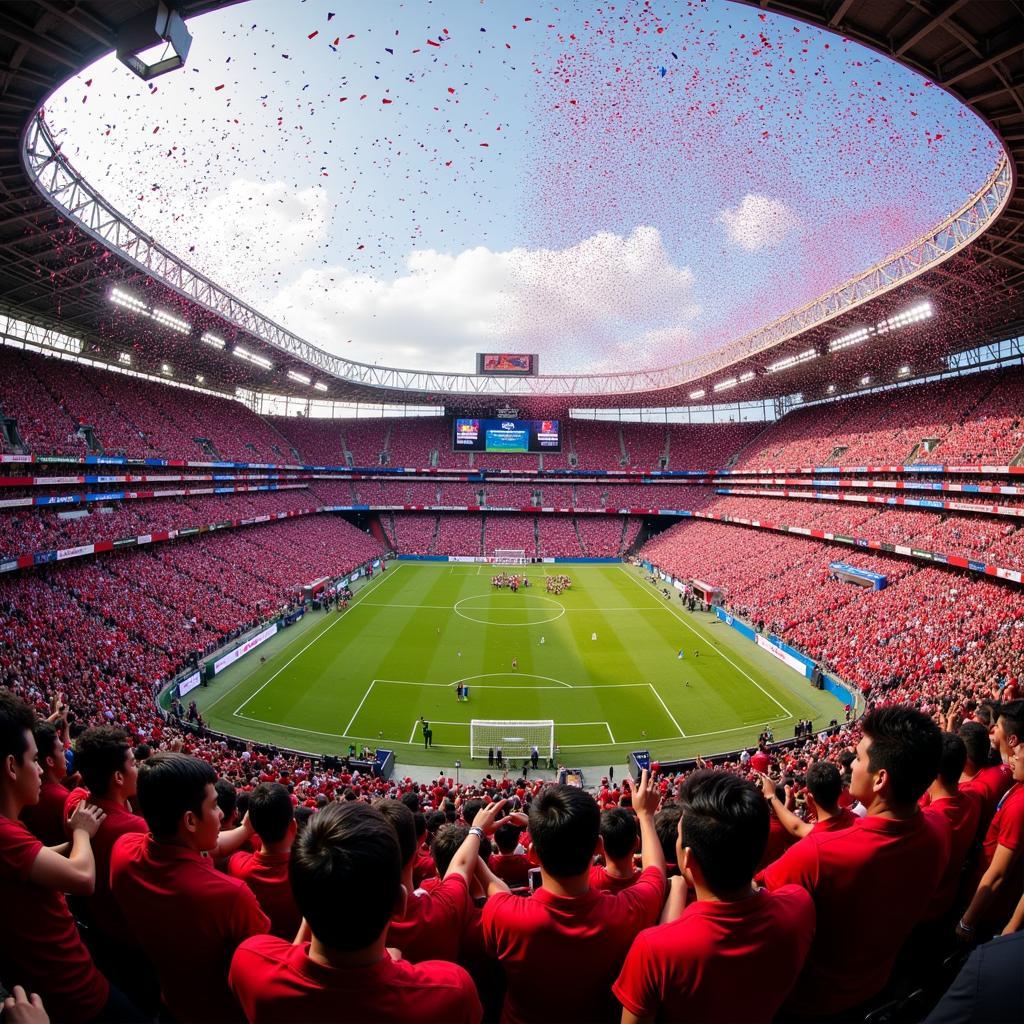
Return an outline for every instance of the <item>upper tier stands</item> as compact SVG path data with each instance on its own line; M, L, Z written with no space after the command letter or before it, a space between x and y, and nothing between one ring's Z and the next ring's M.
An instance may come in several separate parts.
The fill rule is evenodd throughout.
M1021 455L1024 433L1021 423L1021 396L1024 385L1024 370L969 375L962 378L917 385L796 410L782 419L748 444L736 462L739 469L817 465L841 465L982 462L997 465L1011 463Z
M402 466L451 468L538 469L540 457L453 453L450 419L441 417L379 418L340 421L258 416L241 403L5 347L0 350L0 411L15 427L26 450L36 454L125 454L132 458L151 457L288 464L298 461L320 465ZM669 469L758 468L827 465L981 462L1000 465L1019 458L1024 441L1020 396L1024 391L1024 370L1003 370L907 387L799 409L775 423L663 424L564 419L562 454L544 456L544 469L659 469L666 456ZM2 437L5 450L12 448L13 437Z

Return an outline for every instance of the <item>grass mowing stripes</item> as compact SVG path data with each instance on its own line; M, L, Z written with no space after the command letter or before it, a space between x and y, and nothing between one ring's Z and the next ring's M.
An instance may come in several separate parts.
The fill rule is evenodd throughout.
M343 753L350 743L393 747L400 762L450 766L456 758L468 760L469 719L552 719L563 760L579 765L619 762L630 749L650 748L657 758L714 753L750 744L769 721L777 736L789 735L796 718L811 718L819 726L840 715L840 704L710 615L686 613L676 598L668 601L633 567L606 565L531 566L525 570L533 585L516 593L492 588L490 566L398 563L364 587L346 613L311 613L292 642L285 632L263 663L244 658L198 694L200 707L211 726L236 735L316 752ZM573 588L557 597L546 592L543 578L550 571L564 572L573 579ZM416 722L421 714L433 723L434 748L425 752ZM461 680L470 686L470 701L457 703L454 685Z

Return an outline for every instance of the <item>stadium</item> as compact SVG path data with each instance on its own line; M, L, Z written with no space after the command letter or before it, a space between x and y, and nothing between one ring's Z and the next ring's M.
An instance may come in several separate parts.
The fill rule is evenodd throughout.
M337 11L321 0L10 0L0 7L0 877L8 920L0 937L1 1019L15 1021L612 1020L1018 1021L1024 948L1024 10L1020 0L709 0L705 2Z

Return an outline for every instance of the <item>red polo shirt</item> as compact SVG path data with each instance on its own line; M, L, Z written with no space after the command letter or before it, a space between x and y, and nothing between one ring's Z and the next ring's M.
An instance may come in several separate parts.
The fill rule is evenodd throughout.
M514 888L528 885L528 873L532 865L528 857L524 854L502 854L498 853L491 855L488 861L488 866L493 873Z
M47 781L42 784L39 803L23 808L20 817L30 831L40 839L44 845L55 846L67 841L69 837L65 829L65 821L64 810L69 791L64 785Z
M1009 873L985 911L985 920L988 925L998 930L1004 927L1019 901L1024 890L1024 783L1015 783L1003 797L986 833L977 874L978 882L990 864L999 845L1015 852L1015 857Z
M290 853L274 854L261 850L257 852L238 851L230 857L227 866L227 873L247 884L255 896L261 908L271 920L270 934L292 941L297 933L302 917L293 897L288 874Z
M634 885L639 879L642 873L639 869L635 869L630 877L622 878L610 875L605 867L599 864L591 866L589 879L591 888L604 892L617 893Z
M795 983L807 955L815 931L815 910L812 898L801 886L791 885L772 892L761 890L740 901L727 903L705 900L688 905L676 921L642 931L631 947L613 991L623 1007L637 1016L670 1021L723 1021L770 1022Z
M96 882L93 894L84 898L84 905L88 910L90 922L102 931L107 938L118 943L124 943L126 923L110 888L110 865L112 848L119 836L130 833L145 833L149 830L145 820L115 801L91 798L88 790L78 786L67 797L64 812L65 818L69 818L81 801L88 801L107 813L91 843L96 867Z
M858 819L852 827L841 831L810 833L763 872L764 883L771 891L790 884L800 884L812 894L817 912L817 931L805 966L787 1005L794 1014L828 1016L854 1006L880 992L888 979L895 958L914 925L922 919L948 861L950 844L949 825L942 817L917 813L904 821L869 815Z
M940 799L929 804L923 813L944 816L950 827L951 839L950 854L945 871L940 880L927 910L925 919L930 922L940 919L952 908L962 878L964 866L977 838L981 809L981 798L974 792L959 792L953 797Z
M111 855L111 888L133 937L157 969L164 1001L173 1017L181 1021L212 1022L241 1020L241 1012L226 984L231 955L242 939L266 932L271 924L245 883L217 871L211 859L189 849L155 841L151 835L132 833L117 839Z
M234 953L228 981L250 1024L291 1024L294 1020L312 1024L335 1022L425 1022L479 1024L483 1011L473 983L463 968L444 961L425 961L415 965L405 960L396 962L386 955L371 967L331 968L309 959L309 943L296 946L276 937L259 935L245 940Z
M840 831L852 827L859 817L846 808L840 808L838 813L827 819L816 821L813 826L812 831L817 833Z
M1012 770L1009 765L1002 764L983 768L970 780L960 782L959 788L961 792L973 792L979 794L981 801L981 813L980 828L984 833L988 829L1000 800L1013 783Z
M634 886L614 895L590 889L579 897L559 896L540 888L530 899L503 893L490 897L483 910L483 932L485 947L504 967L507 984L501 1019L505 1024L523 1024L530 1021L598 1021L619 1019L611 988L636 933L656 922L663 902L665 884L660 870L648 868ZM541 979L559 977L572 978L572 984L544 984Z
M21 984L29 991L39 992L52 1018L76 1023L97 1018L109 997L109 984L95 966L80 936L62 893L33 883L30 878L34 863L43 845L22 823L0 816L0 906L4 920L0 927L0 958L5 985Z
M463 934L472 904L467 883L461 874L452 874L429 892L409 894L404 915L391 921L388 932L387 945L401 949L404 959L414 963L426 960L442 960L457 961Z

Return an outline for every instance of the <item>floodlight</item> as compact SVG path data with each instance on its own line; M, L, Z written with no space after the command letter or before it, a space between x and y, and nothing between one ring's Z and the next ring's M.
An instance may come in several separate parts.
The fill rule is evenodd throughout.
M311 383L311 379L307 376L292 370L289 370L287 374L288 378L303 384L308 385Z
M148 10L124 23L118 31L117 58L141 79L147 81L184 66L192 41L192 37L178 11L171 9L166 2L160 0Z
M908 375L910 372L910 367L906 365L900 367L899 371L899 375L902 376Z
M871 378L869 375L865 375L860 381L861 385L867 385L871 383Z
M734 378L729 378L713 385L713 391L718 392L729 389L735 386L738 382L737 378L733 377Z
M328 389L327 385L320 382L318 382L313 385L314 389L325 393Z
M234 346L233 353L236 357L265 369L272 369L273 365L269 360L240 346Z
M226 344L223 339L209 332L204 332L200 339L202 342L218 349L224 349Z

